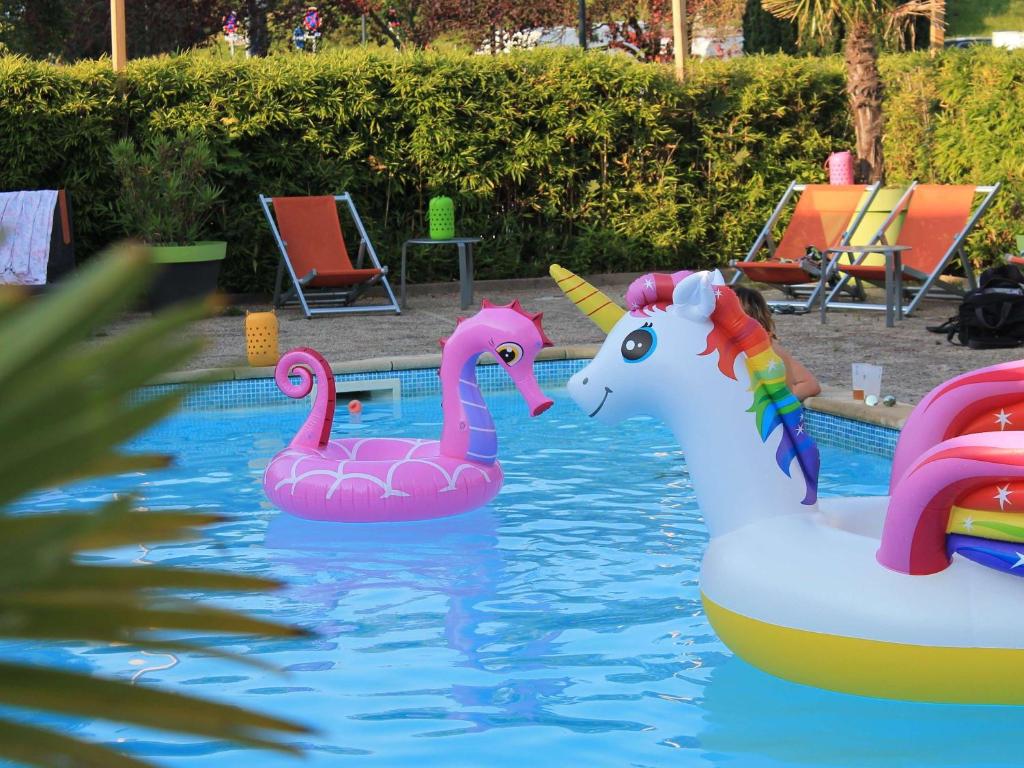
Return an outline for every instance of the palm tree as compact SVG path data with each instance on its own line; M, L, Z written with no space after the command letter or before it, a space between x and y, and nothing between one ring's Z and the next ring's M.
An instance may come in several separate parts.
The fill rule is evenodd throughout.
M825 44L840 29L845 31L844 51L847 75L847 92L856 135L857 177L868 182L883 181L885 173L882 142L883 128L883 85L878 66L878 46L883 37L893 37L899 28L897 21L906 19L913 14L898 0L762 0L763 9L778 18L795 22L801 39L804 43L814 40Z

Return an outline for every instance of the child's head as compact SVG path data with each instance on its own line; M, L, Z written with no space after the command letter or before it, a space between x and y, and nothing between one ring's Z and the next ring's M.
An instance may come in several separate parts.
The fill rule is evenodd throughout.
M745 313L756 320L766 331L770 337L775 338L775 326L771 310L761 293L756 290L741 286L733 289Z

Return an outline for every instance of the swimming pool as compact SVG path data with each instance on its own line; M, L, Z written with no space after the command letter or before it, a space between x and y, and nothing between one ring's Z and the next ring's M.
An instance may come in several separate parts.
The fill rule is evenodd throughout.
M150 508L202 508L230 517L205 540L106 553L116 560L210 567L273 576L290 585L275 595L220 600L230 606L302 625L318 634L313 640L238 641L203 639L285 669L283 676L206 657L141 654L128 648L79 645L41 650L21 643L0 649L6 654L230 701L309 723L321 732L302 741L309 753L305 762L219 743L77 719L46 720L169 766L421 765L458 766L584 765L589 766L983 766L1014 765L1023 742L1018 709L911 704L871 700L809 689L772 678L735 659L712 633L701 609L696 577L706 537L680 451L665 426L637 419L611 429L586 419L561 390L551 390L557 405L533 420L514 391L486 394L497 428L506 484L492 506L460 517L419 523L380 525L317 524L286 517L267 505L259 483L264 465L290 438L307 414L303 407L183 412L133 444L140 449L174 451L180 459L170 470L111 479L44 494L21 508L89 508L113 492L138 487ZM342 408L333 435L437 436L441 427L437 398L407 398L398 403L368 403L361 425L346 424ZM888 484L888 459L824 448L823 494L881 494Z

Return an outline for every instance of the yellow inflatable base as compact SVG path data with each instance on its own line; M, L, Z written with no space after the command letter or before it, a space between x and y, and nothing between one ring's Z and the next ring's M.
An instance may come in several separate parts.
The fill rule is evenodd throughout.
M1024 704L1024 649L940 647L910 645L832 635L773 625L731 611L713 602L702 594L705 610L718 637L737 655L754 666L784 679L816 687L865 696L916 701L970 704Z

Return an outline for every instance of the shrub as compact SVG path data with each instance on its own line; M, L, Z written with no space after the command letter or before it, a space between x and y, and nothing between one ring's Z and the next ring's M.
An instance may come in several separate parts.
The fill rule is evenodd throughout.
M188 245L199 241L201 232L209 225L215 211L215 205L223 190L210 184L206 178L216 169L216 161L208 142L202 138L193 138L181 133L173 137L157 134L147 138L141 148L131 139L118 140L110 149L111 165L117 176L118 185L113 204L114 220L121 230L120 234L140 239L150 244L173 245Z
M1024 58L1016 51L978 47L968 50L952 50L932 60L924 53L884 59L883 75L891 84L887 102L889 138L885 148L892 178L917 179L921 182L991 184L1001 180L1004 186L968 241L968 253L982 263L989 263L1012 247L1014 233L1024 232L1021 221L1024 210L1024 118L1017 107L1024 99Z
M554 259L583 272L707 266L742 257L789 180L822 181L827 153L852 145L841 60L758 55L728 62L694 62L688 82L678 85L667 68L576 50L540 50L497 57L382 50L230 61L195 55L134 61L120 80L99 62L60 67L5 57L0 63L0 188L64 185L72 191L81 253L118 234L109 208L117 186L109 162L109 147L122 136L139 141L180 132L206 138L218 163L212 182L224 188L225 220L202 234L231 244L221 280L227 290L266 290L272 281L277 256L255 195L351 191L384 261L394 267L402 240L425 232L424 212L430 196L444 193L455 198L458 231L485 237L476 257L481 278L541 275ZM1007 245L1024 187L1013 162L1024 139L1009 108L1018 99L1023 62L1004 50L947 52L933 60L916 54L884 57L889 125L886 147L891 180L1010 182L972 241L975 256L990 258ZM418 251L409 268L412 280L454 279L457 267L448 251Z

